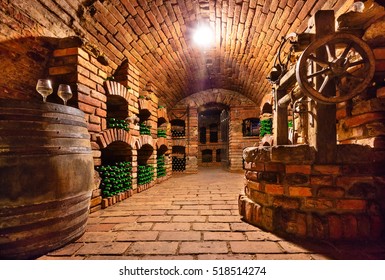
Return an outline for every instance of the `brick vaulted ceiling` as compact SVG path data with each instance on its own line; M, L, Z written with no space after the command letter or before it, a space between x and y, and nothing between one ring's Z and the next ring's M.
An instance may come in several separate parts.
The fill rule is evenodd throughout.
M14 32L11 17L26 17L35 29L22 31L28 34L53 37L80 36L100 49L108 58L112 66L115 70L126 57L139 69L141 77L147 81L151 81L157 89L161 102L169 106L194 93L213 88L232 90L242 94L259 104L264 95L272 89L267 78L282 37L291 32L303 32L307 26L308 18L320 9L334 9L337 15L347 11L354 1L338 0L309 0L305 1L289 0L220 0L216 1L200 0L33 0L26 1L18 0L2 0L2 9L8 10L9 19L3 20L1 38L8 37ZM210 48L203 50L195 45L192 40L192 33L195 27L202 22L209 24L214 32L215 40Z

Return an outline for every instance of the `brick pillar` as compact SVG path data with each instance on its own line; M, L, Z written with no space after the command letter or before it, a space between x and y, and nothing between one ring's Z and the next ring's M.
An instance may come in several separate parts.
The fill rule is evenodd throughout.
M229 160L230 162L229 167L230 171L242 170L242 151L240 143L242 140L243 135L242 132L242 120L240 109L235 107L230 109L229 133Z
M53 59L49 68L49 74L54 82L54 94L57 90L57 87L60 83L69 84L73 92L73 97L68 101L68 105L76 107L84 112L89 131L91 135L92 146L94 154L94 162L97 166L101 161L101 155L96 142L96 135L103 131L106 127L107 106L106 105L107 99L103 83L107 76L108 71L110 71L109 67L100 64L97 59L82 49L80 45L75 47L68 47L55 50L53 54Z
M187 142L186 151L186 173L196 173L198 168L198 161L197 157L198 153L198 112L196 107L189 107L186 122L186 138Z

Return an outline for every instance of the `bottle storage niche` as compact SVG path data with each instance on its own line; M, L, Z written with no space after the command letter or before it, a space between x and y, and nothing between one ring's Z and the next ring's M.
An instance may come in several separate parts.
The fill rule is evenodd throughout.
M177 119L173 119L175 120L171 120L171 130L172 138L185 138L186 135L185 130L185 121L183 120Z
M157 150L157 178L159 179L163 177L167 176L167 156L166 154L168 150L167 146L163 145Z
M101 150L101 164L94 167L98 172L101 179L100 188L102 200L102 208L105 208L132 195L133 190L132 148L128 143L121 141L115 140L106 147ZM129 133L129 125L125 120L128 116L128 103L126 99L120 95L110 94L107 95L107 103L106 130L112 130L114 135L123 135Z
M182 172L186 170L186 156L185 147L183 146L173 146L172 149L172 171L178 172Z
M138 157L137 155L138 163L138 168L137 179L138 187L137 191L140 192L152 186L153 186L155 177L155 169L153 159L154 150L152 146L148 144L144 144L138 151Z
M122 129L128 132L129 128L128 124L125 120L128 116L128 102L123 97L115 95L108 95L107 98L107 128L114 128Z
M167 120L163 117L158 117L157 130L157 137L160 138L167 138Z
M164 180L167 175L168 159L169 150L168 149L167 132L169 123L168 124L168 119L166 109L162 106L158 106L157 132L157 181L160 182Z
M112 142L112 143L102 150L102 165L96 167L97 172L98 171L101 178L101 183L100 187L102 192L102 197L105 198L111 197L128 191L132 189L132 150L130 146L126 143L120 141Z
M152 124L150 120L151 116L151 112L148 107L150 107L150 105L149 104L148 106L144 108L140 107L139 113L138 118L139 116L139 129L140 135L147 135L151 136L151 132ZM147 103L150 104L151 101L150 100L146 100Z

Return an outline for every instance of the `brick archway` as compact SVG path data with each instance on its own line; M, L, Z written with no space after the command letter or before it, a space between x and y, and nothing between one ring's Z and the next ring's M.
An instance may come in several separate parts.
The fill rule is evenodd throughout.
M267 94L266 94L261 101L260 105L260 109L261 113L263 112L263 108L265 105L266 104L273 105L273 94L271 93Z
M131 92L127 87L118 82L109 80L104 82L105 87L108 95L117 96L119 96L123 98L129 103Z
M105 148L110 144L114 142L119 141L123 142L127 144L132 148L136 147L138 142L138 139L134 136L132 136L127 132L120 129L112 128L114 129L109 129L105 130L99 135L97 137L97 142L99 145L101 149Z
M140 136L137 140L135 144L137 145L135 146L137 150L141 149L144 145L150 145L153 149L155 146L156 142L151 136L147 135L140 135Z
M237 106L258 106L253 101L241 94L237 92L229 90L223 89L211 89L209 90L201 91L193 94L185 98L178 102L176 106L179 105L188 105L191 107L199 107L205 104L210 103L220 103L226 105L230 107Z

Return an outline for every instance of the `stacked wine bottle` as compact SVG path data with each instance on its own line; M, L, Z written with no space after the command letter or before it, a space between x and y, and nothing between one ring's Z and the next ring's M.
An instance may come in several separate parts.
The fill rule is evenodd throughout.
M265 119L260 121L260 136L262 137L266 134L272 134L272 119Z
M107 165L97 166L96 169L99 173L102 179L101 183L102 197L109 197L123 192L132 188L132 166L130 162L119 162L113 165Z
M139 126L140 134L143 135L151 135L151 131L150 130L151 126L147 126L146 124L142 122L141 124L140 122L140 128Z
M166 132L166 130L162 129L158 129L157 136L160 137L166 138L167 137Z
M152 182L154 178L154 167L150 165L139 165L138 168L138 185L143 185Z
M108 128L117 128L122 129L126 131L129 131L129 127L125 120L121 120L116 118L109 118L108 121Z
M185 130L171 130L172 137L185 137Z
M186 158L173 157L172 160L172 170L175 171L184 171L186 168Z
M158 155L157 162L157 178L166 176L165 158L165 156L164 155L160 155L159 157Z

